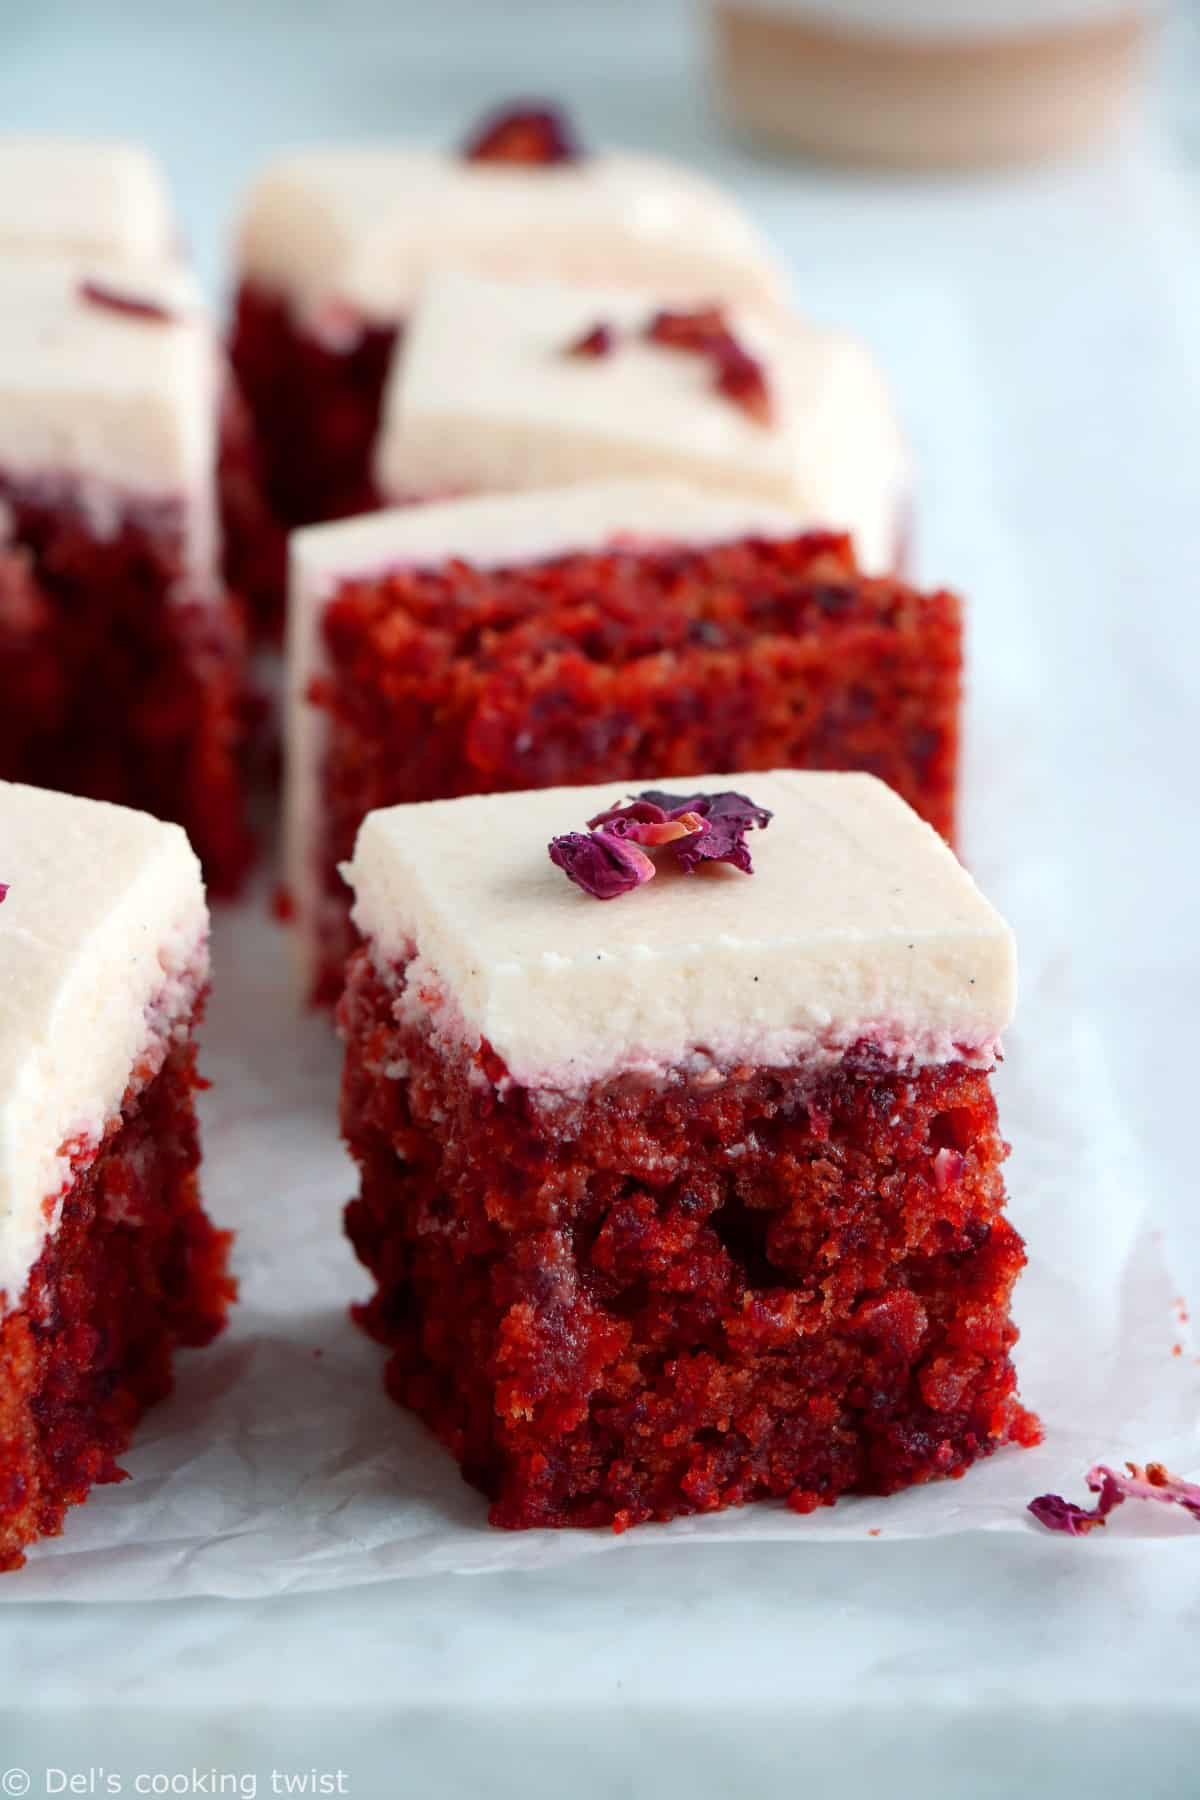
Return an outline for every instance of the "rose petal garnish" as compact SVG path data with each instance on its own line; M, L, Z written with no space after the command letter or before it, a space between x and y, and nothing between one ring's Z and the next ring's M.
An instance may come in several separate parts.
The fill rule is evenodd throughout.
M1085 1508L1052 1494L1045 1494L1029 1502L1028 1509L1047 1529L1073 1535L1085 1535L1092 1530L1105 1524L1105 1519L1095 1510Z
M692 811L668 814L660 807L643 801L609 810L588 821L589 830L605 829L613 834L649 847L658 847L710 829L702 814Z
M772 417L772 401L763 363L748 352L731 331L721 308L709 307L689 312L662 310L652 316L643 333L649 341L668 347L705 355L711 362L717 391L733 401L758 423L768 425Z
M584 889L600 898L614 898L653 877L654 865L639 847L669 846L680 870L689 874L703 861L727 861L750 875L754 870L744 835L750 828L765 828L773 814L733 791L684 797L649 790L625 804L612 807L589 820L587 833L569 833L554 839L549 846L550 858Z
M580 357L599 358L610 355L615 348L616 338L613 328L601 320L568 347L567 354Z
M525 105L505 108L489 115L465 143L462 154L466 160L505 163L528 166L546 166L580 160L584 153L569 122L558 109L543 105Z
M169 308L156 301L118 291L94 280L84 280L79 283L78 292L81 299L86 303L128 316L155 323L169 322L173 316Z
M1096 1506L1087 1509L1050 1493L1030 1501L1028 1510L1048 1529L1081 1536L1106 1523L1109 1514L1127 1499L1147 1500L1179 1505L1200 1524L1200 1485L1173 1475L1160 1463L1149 1463L1143 1467L1127 1461L1124 1475L1104 1465L1097 1465L1087 1472L1086 1481L1089 1490L1098 1496Z
M637 797L642 801L661 807L670 819L695 811L704 820L707 830L682 840L674 846L674 854L681 869L690 873L703 861L726 861L749 875L754 867L744 836L749 829L765 829L773 815L744 795L732 791L678 796L659 791L647 791Z
M716 383L718 391L739 405L753 420L762 425L770 425L772 417L772 402L763 365L730 336L727 341L712 353L717 366Z
M0 903L2 903L6 898L9 891L9 884L0 882Z
M643 331L649 341L665 346L698 353L711 353L724 342L732 340L724 313L720 308L713 306L686 311L662 309L653 315Z
M617 835L599 831L586 833L572 832L553 838L548 847L551 861L561 868L571 881L597 899L606 900L617 897L654 878L656 871L653 861L635 844Z

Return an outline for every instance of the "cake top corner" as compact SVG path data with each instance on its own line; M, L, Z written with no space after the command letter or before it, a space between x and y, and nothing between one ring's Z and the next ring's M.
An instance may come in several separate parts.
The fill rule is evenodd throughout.
M146 148L133 142L42 135L0 134L0 253L55 252L138 262L173 259L177 248L173 215L162 170Z
M0 1008L0 1311L16 1298L52 1219L48 1210L70 1168L72 1148L97 1144L116 1114L135 1072L186 1021L206 978L207 913L199 864L182 830L137 811L12 783L0 784Z

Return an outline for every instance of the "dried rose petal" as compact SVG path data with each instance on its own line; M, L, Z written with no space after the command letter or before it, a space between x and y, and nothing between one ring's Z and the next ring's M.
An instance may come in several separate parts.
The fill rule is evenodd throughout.
M560 111L552 107L528 105L505 108L487 117L468 140L462 152L466 160L505 163L529 166L547 166L581 159L584 153L569 123Z
M173 316L170 310L161 303L114 290L102 283L92 280L82 280L79 285L78 291L81 299L90 304L131 317L155 323L168 323Z
M9 891L9 884L0 882L0 904L4 901Z
M600 358L610 355L616 346L616 337L613 328L605 322L600 321L568 347L567 354L580 357Z
M1104 1465L1097 1465L1088 1471L1085 1484L1098 1498L1095 1508L1085 1509L1054 1495L1040 1496L1029 1504L1029 1510L1049 1529L1081 1535L1105 1523L1109 1514L1127 1499L1139 1499L1179 1505L1200 1523L1200 1485L1173 1475L1160 1463L1149 1463L1144 1467L1126 1462L1127 1474L1122 1474Z
M598 814L587 821L587 828L592 831L610 827L619 835L629 835L633 825L639 823L662 823L669 817L668 813L660 806L640 798L621 805L616 805Z
M614 807L588 821L589 830L606 829L612 834L648 847L658 847L709 829L707 822L699 813L685 811L669 815L660 807L641 800L622 807Z
M605 900L617 897L652 879L656 872L654 862L636 845L618 836L599 831L586 833L573 832L556 837L549 845L549 859L565 872L569 879L597 899Z
M718 391L739 405L753 420L762 425L770 425L772 417L772 402L763 365L731 337L712 352L717 366L716 383Z
M1028 1509L1047 1529L1073 1535L1084 1535L1106 1522L1097 1511L1086 1509L1053 1494L1047 1494L1030 1501Z
M644 331L647 340L661 345L691 352L709 354L724 343L733 341L723 311L714 306L689 311L661 310L652 316Z
M652 878L655 866L638 846L670 846L679 869L689 874L703 861L728 861L748 874L754 871L744 839L749 828L765 828L773 814L747 797L730 791L684 797L648 790L627 803L610 808L588 821L588 833L571 833L555 838L549 846L550 858L578 884L601 899L615 897Z
M668 817L677 818L686 813L698 813L705 823L708 830L681 840L673 848L680 869L690 873L703 861L726 861L748 874L753 873L753 865L745 839L746 832L754 828L765 829L774 815L745 796L732 791L684 796L677 796L659 791L645 791L637 799L663 808Z
M724 314L718 307L708 307L689 312L662 310L653 315L644 332L646 339L661 345L707 356L712 364L717 391L737 404L761 425L770 424L772 416L771 396L763 364L748 352L730 330Z

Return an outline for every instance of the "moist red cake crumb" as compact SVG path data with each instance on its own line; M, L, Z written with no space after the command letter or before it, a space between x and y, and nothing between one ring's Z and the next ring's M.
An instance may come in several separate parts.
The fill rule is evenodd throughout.
M197 1183L199 1148L194 1109L195 1049L189 1043L172 1049L158 1074L143 1085L132 1083L119 1120L96 1153L76 1158L57 1227L47 1240L18 1306L0 1315L0 1569L18 1568L31 1541L60 1533L67 1507L84 1502L92 1485L124 1479L119 1461L144 1410L171 1391L174 1347L204 1345L221 1329L235 1290L227 1269L230 1235L215 1229L202 1210Z
M384 385L397 335L397 329L347 321L327 341L298 324L286 299L249 282L239 290L230 355L240 389L255 422L266 502L283 528L373 510L379 499L369 473Z
M287 533L267 496L264 461L255 428L244 400L231 378L226 383L221 406L218 460L218 489L223 541L223 568L227 584L243 605L252 636L263 642L277 642L282 638L286 591Z
M184 826L204 864L212 893L225 896L237 890L253 852L244 811L242 752L252 708L246 682L245 634L235 605L219 595L189 598L180 522L171 506L131 508L99 536L77 503L54 492L10 488L0 481L6 531L0 559L0 778L136 807Z
M777 1496L803 1514L848 1492L883 1494L965 1469L1004 1444L1037 1442L1041 1429L1016 1396L1009 1295L1025 1259L1022 1241L1004 1216L1003 1144L987 1073L962 1063L901 1072L864 1044L832 1070L730 1068L719 1083L653 1085L620 1076L569 1099L514 1086L486 1044L477 1057L434 1040L424 1022L396 1022L403 967L382 979L366 946L355 953L339 1015L347 1046L341 1119L362 1183L345 1216L351 1242L378 1286L356 1316L389 1351L388 1392L425 1421L488 1499L496 1526L627 1526ZM939 1186L934 1160L947 1147L964 1158L959 1180Z
M789 767L870 772L883 778L944 836L953 835L962 649L961 602L949 592L923 593L894 580L861 575L846 536L815 532L782 542L754 540L705 549L611 550L508 570L483 571L458 563L345 582L326 609L322 631L327 671L310 690L329 727L320 804L324 838L319 855L328 918L315 997L336 1000L351 936L338 864L351 856L358 827L369 810L404 802L570 784L686 777L710 769Z

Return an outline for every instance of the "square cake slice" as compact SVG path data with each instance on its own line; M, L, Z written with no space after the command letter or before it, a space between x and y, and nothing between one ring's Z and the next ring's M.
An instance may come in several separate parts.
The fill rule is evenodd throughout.
M0 1569L18 1566L30 1541L60 1532L66 1508L85 1500L92 1484L122 1479L118 1462L144 1409L170 1391L174 1347L206 1343L220 1328L234 1290L227 1269L229 1236L214 1229L202 1210L197 1183L199 1148L193 1099L197 1081L192 1034L208 985L207 915L199 866L182 830L129 810L0 781Z
M23 254L4 263L0 276L0 708L0 777L134 806L182 824L197 847L214 893L233 891L249 858L239 757L246 712L245 647L238 609L221 583L216 506L218 347L186 270Z
M669 482L599 483L404 509L299 532L293 540L287 735L287 875L308 982L320 1000L337 998L348 942L346 891L337 873L367 812L392 804L612 778L690 777L707 767L788 766L865 770L885 779L940 831L951 835L954 819L962 659L960 602L949 592L928 593L859 572L845 537L800 533L787 510Z
M1014 939L941 839L880 782L866 775L786 772L706 776L632 798L617 784L396 807L366 820L348 871L361 935L339 1014L346 1047L341 1119L362 1183L346 1214L349 1238L377 1284L361 1321L389 1350L388 1390L441 1437L502 1526L626 1525L776 1496L803 1513L846 1492L886 1493L966 1468L1007 1443L1037 1441L1038 1424L1017 1401L1009 1298L1025 1252L1005 1214L1004 1155L989 1075L1015 999Z
M194 320L202 314L199 292L187 279L185 252L160 164L144 147L135 143L54 136L0 136L0 260L23 256L68 258L82 279L99 271L120 292L153 298L153 287L163 274ZM264 497L261 457L250 418L222 356L219 379L209 395L219 421L218 462L224 566L229 582L263 635L278 634L285 577L285 538Z
M430 279L421 294L385 393L375 466L378 491L391 502L461 493L500 492L628 476L671 478L789 509L799 526L851 532L861 565L875 574L896 569L901 556L910 483L908 456L883 375L858 341L791 316L712 306L676 311L661 291L503 283L453 271Z
M317 147L285 156L263 171L244 203L236 253L239 288L231 353L262 445L270 498L284 524L306 523L362 510L372 500L371 463L381 395L396 343L424 277L439 268L462 268L500 277L647 285L678 302L728 300L777 305L785 286L765 242L737 204L718 187L686 168L651 156L585 149L561 116L535 109L492 119L460 147L446 150L390 143Z

